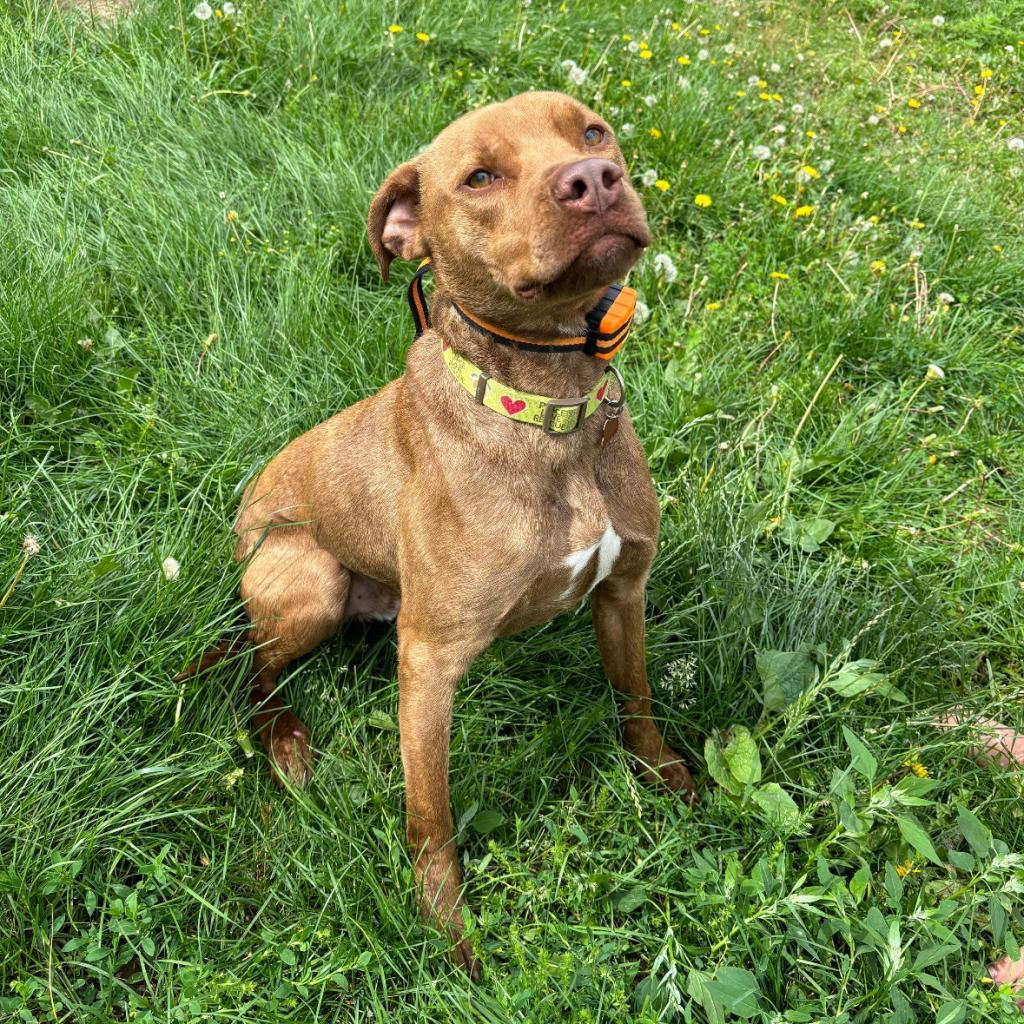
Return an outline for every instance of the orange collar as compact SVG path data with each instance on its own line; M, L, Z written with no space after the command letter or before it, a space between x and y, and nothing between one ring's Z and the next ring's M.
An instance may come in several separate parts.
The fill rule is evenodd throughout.
M605 361L611 360L624 344L632 323L636 302L636 289L613 283L595 306L586 314L587 332L583 335L545 339L527 338L505 332L486 322L476 318L452 301L453 308L466 323L500 343L529 351L548 352L580 351ZM408 287L407 295L418 338L429 326L429 313L424 295L423 278L431 268L428 258L420 264Z

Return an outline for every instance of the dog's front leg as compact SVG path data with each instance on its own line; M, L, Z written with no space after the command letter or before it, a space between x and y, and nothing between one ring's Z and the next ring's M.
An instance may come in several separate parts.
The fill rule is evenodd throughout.
M471 645L464 640L441 641L414 623L404 609L399 618L399 718L401 750L406 788L408 845L415 865L422 911L448 932L454 942L453 959L476 980L480 973L469 942L463 939L461 877L453 834L453 821L450 808L448 776L449 742L453 701L457 685L482 645Z
M646 672L645 645L644 582L611 577L594 589L591 598L596 637L606 673L613 687L626 698L621 705L624 746L639 760L641 777L648 782L660 784L678 793L691 804L698 800L692 776L679 755L667 745L652 717L651 692Z

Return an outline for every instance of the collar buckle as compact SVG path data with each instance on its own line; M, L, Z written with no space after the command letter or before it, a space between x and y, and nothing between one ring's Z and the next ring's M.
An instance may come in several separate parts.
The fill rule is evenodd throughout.
M560 436L574 433L580 429L586 417L586 410L589 398L585 397L581 399L549 399L546 405L541 426L544 432L549 435ZM558 410L574 407L577 411L576 423L568 430L555 429L553 425L553 417Z

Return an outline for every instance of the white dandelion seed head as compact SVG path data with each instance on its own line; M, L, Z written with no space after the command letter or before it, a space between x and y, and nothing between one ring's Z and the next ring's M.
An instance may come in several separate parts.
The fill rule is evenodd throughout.
M760 81L759 77L756 75L750 75L747 80L747 85L751 87L758 86Z
M648 305L642 301L637 300L635 306L633 320L638 325L643 323L650 317L650 310Z
M650 108L653 108L656 104L658 99L656 95L650 94L652 95L647 95L644 99L645 104Z
M620 136L627 136L632 135L635 130L635 126L631 123L625 123L621 125L619 132Z
M706 49L702 49L697 53L698 60L705 61L710 57L710 52Z
M797 115L801 115L805 112L805 108L800 103L794 103L791 108L792 113Z
M230 17L238 12L236 5L228 0L229 1L222 4L222 11L225 17Z
M210 4L204 0L193 9L192 14L195 18L201 21L209 20L213 15L213 10Z
M26 558L31 558L38 554L41 550L41 546L38 537L30 533L24 536L22 546L23 553Z
M658 178L658 172L654 169L648 169L641 174L641 181L644 186L651 187Z
M932 363L927 366L925 377L928 381L941 380L945 379L945 374L942 368L938 364Z
M892 39L888 38L884 38L879 41L879 47L883 49L892 47L893 43Z
M781 70L781 66L777 63L773 62L770 66L770 72L777 73Z
M933 17L932 21L932 25L937 28L941 28L945 23L945 18L940 14Z
M570 60L562 61L562 66L570 82L575 85L581 85L586 81L587 75L586 70L578 66L575 61Z
M832 169L834 165L834 161L830 159L819 161L818 167L822 173L828 173Z
M634 53L638 52L640 48L639 42L635 40L631 40L628 44L627 48L629 52Z
M660 253L654 256L654 265L656 274L667 284L673 283L678 278L678 271L676 265L668 254Z
M691 88L691 84L687 77L680 76L678 79L678 83L680 90L687 91Z
M871 114L867 119L867 124L873 126L877 125L879 122L879 118L876 114Z
M762 161L769 159L771 156L771 151L769 147L765 145L755 145L752 149L752 154L755 159Z
M947 305L951 305L956 301L954 296L950 293L945 291L938 294L939 301Z
M736 50L736 46L732 43L728 43L723 47L725 54L732 55Z
M164 578L168 581L172 581L178 578L180 571L180 564L178 560L169 556L162 561L161 568Z
M1013 152L1020 152L1024 151L1024 137L1015 137L1007 140L1007 148Z
M788 128L783 124L777 124L772 126L770 130L772 133L779 134L784 134Z

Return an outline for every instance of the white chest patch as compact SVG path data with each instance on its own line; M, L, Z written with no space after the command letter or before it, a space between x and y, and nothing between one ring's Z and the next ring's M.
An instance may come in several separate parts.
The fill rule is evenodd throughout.
M564 559L564 563L570 570L570 581L562 596L562 601L572 597L578 577L587 569L596 555L597 565L594 579L586 593L588 593L608 576L621 550L622 541L609 521L599 540L591 546L571 553Z

